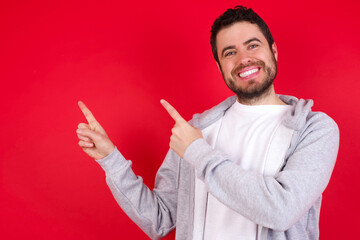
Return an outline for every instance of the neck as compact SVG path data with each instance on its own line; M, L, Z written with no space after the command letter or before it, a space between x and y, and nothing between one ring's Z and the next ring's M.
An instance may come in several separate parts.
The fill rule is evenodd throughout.
M260 96L249 99L250 98L243 98L238 96L237 99L238 102L245 105L286 105L276 94L274 89L273 84L269 89Z

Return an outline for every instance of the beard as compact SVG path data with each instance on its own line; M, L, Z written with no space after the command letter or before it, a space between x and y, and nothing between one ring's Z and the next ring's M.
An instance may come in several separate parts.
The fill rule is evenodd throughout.
M258 100L270 94L270 90L274 80L277 74L277 66L276 61L274 55L271 64L271 66L267 66L264 62L260 60L246 64L247 65L242 64L232 70L231 76L226 79L222 71L222 75L226 83L230 90L234 92L237 96L239 101L244 102L248 102L250 103ZM247 82L247 86L244 87L236 85L236 83L237 73L242 69L253 65L260 66L264 70L265 74L264 79L259 83L254 80L250 80Z

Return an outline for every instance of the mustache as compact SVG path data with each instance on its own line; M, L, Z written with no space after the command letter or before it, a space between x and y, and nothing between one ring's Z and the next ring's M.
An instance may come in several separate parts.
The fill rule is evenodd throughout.
M259 60L257 61L252 62L245 64L240 64L231 71L232 76L236 76L238 72L247 67L254 66L261 66L264 70L265 68L265 63L263 61Z

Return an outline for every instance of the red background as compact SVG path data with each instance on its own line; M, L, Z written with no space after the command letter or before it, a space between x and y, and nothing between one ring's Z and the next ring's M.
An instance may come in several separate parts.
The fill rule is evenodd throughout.
M358 136L360 116L359 90L360 28L359 4L358 0L324 1L305 0L301 1L261 0L253 1L194 1L184 0L179 2L161 1L103 1L1 1L0 6L0 133L0 239L147 239L146 235L127 217L117 205L106 185L102 169L77 146L76 128L78 123L86 121L77 107L77 101L81 99L88 105L113 141L127 158L133 160L135 172L143 177L146 184L152 188L155 174L167 151L172 121L158 101L162 98L169 100L187 120L194 113L204 111L232 94L225 85L212 57L209 42L209 33L212 22L226 9L240 3L251 7L263 17L272 31L279 50L278 75L275 85L277 92L304 98L312 98L315 102L314 110L324 111L336 120L341 130L341 144L337 163L330 183L324 194L320 225L321 239L353 239L352 235L358 235L359 195L360 184L358 175L360 151ZM175 238L173 233L167 239Z

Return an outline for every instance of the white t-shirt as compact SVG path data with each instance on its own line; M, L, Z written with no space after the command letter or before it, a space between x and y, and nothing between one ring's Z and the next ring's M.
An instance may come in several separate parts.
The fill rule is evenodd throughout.
M203 135L207 142L215 149L222 151L228 155L232 161L239 165L245 170L256 171L264 174L269 173L274 173L279 170L278 166L284 156L287 149L290 143L292 133L282 130L281 125L286 113L291 107L287 105L269 105L251 106L243 105L236 101L228 110L222 118L207 128L203 130ZM223 204L210 194L207 193L203 182L196 178L194 229L194 239L200 239L211 240L215 239L228 240L240 239L249 240L255 240L257 237L258 228L257 224L237 213ZM203 231L198 232L202 227ZM207 197L204 198L205 193Z

